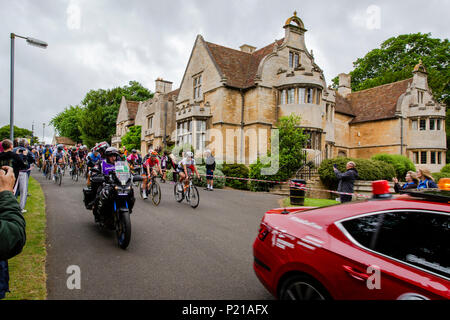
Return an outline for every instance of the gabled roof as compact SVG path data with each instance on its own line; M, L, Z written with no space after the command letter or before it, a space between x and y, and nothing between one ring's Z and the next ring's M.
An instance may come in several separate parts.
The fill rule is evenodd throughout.
M336 112L354 116L354 118L351 122L351 124L380 120L392 119L396 117L397 103L401 95L405 93L408 87L412 83L413 78L383 85L369 89L353 92L344 98L336 92Z
M76 143L74 141L67 137L57 137L55 136L56 145L57 144L62 144L72 146L76 145Z
M229 48L205 41L207 47L210 52L213 59L219 70L227 79L226 83L230 86L244 89L255 85L255 79L259 65L262 59L273 51L275 44L279 45L283 43L284 39L281 39L271 44L252 53L245 52Z
M139 104L139 102L137 101L128 101L126 100L128 112L128 119L130 120L134 120L138 110Z
M180 88L177 89L172 91L167 94L168 96L168 100L171 100L177 97L180 91Z

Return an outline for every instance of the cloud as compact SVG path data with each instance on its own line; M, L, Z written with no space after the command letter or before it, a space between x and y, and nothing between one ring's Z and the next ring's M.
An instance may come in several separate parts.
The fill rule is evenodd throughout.
M79 4L76 0L70 0L70 2L68 6L66 11L67 17L67 21L66 23L69 30L77 30L81 28L81 8Z
M428 0L426 4L419 0L409 0L406 6L402 1L380 0L342 0L338 1L290 0L279 2L268 0L232 0L228 1L178 0L169 1L139 0L118 1L104 0L89 1L81 0L22 0L18 1L0 0L0 29L6 31L0 39L0 93L0 106L5 112L0 113L0 126L9 123L9 96L10 32L43 40L50 44L46 50L28 46L23 39L16 39L15 68L15 125L31 129L33 120L42 135L42 123L48 123L51 118L68 106L79 104L89 90L104 89L126 85L131 80L139 81L153 92L156 78L161 77L173 82L174 90L179 86L197 34L202 34L205 40L236 49L245 43L261 48L284 36L283 24L296 10L308 30L305 37L308 50L313 49L317 64L324 70L328 84L338 73L351 71L353 61L380 45L384 40L400 34L420 32L431 32L434 38L447 38L450 33L447 14L450 10L450 1ZM374 4L380 8L380 28L376 28L376 18L368 25L368 18L376 16L376 10L368 10ZM52 129L46 126L46 135L49 139L53 133Z

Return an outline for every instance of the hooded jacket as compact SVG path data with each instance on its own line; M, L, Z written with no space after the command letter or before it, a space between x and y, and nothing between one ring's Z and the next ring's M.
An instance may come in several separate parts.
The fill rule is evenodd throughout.
M13 257L21 252L26 240L25 225L25 221L21 213L21 210L13 194L9 191L0 192L0 299L4 298L5 293L9 291L9 277L7 260Z

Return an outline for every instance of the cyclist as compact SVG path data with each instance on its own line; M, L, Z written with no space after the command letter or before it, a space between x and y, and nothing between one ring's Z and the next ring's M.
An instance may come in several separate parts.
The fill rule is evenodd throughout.
M47 165L52 163L52 159L53 151L50 145L48 144L42 149L42 153L43 171L43 175L45 176L46 167Z
M159 163L158 154L156 151L150 150L149 153L149 157L144 164L144 168L145 168L147 172L148 178L144 178L143 183L143 199L147 199L147 191L146 193L147 188L147 184L148 180L157 175L157 171L162 175L162 171ZM156 172L155 167L157 170Z
M57 169L57 165L64 164L65 164L65 159L64 155L65 155L64 151L64 147L61 143L60 145L57 145L57 147L54 153L52 158L53 160L53 180L55 180L56 171Z
M134 172L136 166L137 166L141 165L141 161L137 153L137 150L133 149L131 154L127 157L127 160L129 164L132 171ZM141 172L137 172L138 174Z
M188 177L188 169L194 173L195 173L198 179L200 179L200 176L196 167L193 153L191 152L186 152L185 158L184 158L180 161L178 165L177 172L179 175L179 179L180 183L184 183L185 187L187 185L189 180ZM178 190L181 191L183 190Z
M76 167L77 167L79 160L77 149L76 147L72 147L69 152L69 160L71 167L71 174L75 168Z

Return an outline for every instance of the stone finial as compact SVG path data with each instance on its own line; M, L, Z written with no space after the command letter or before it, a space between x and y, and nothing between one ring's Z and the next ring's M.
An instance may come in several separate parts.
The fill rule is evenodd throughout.
M422 59L420 59L418 64L414 67L413 73L419 72L426 73L427 73L425 66L424 67Z

